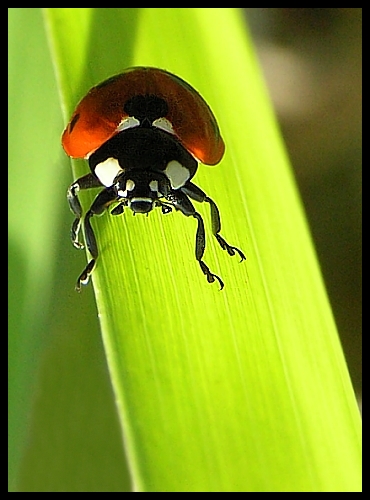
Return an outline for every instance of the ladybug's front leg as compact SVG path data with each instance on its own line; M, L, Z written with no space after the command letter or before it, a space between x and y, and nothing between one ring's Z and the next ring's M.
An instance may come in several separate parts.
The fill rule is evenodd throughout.
M200 214L195 209L193 205L185 193L179 190L174 190L166 196L167 200L178 210L179 210L186 216L191 216L197 219L198 225L196 234L195 255L196 259L198 262L203 273L206 277L208 282L212 283L216 280L220 283L220 290L223 290L224 284L220 277L212 273L203 260L206 242L204 223Z
M83 244L78 241L78 235L80 230L82 214L82 208L79 200L77 195L80 190L84 190L94 188L101 187L102 185L98 178L90 172L86 175L73 182L68 189L67 194L67 199L71 210L76 217L72 225L71 230L71 239L73 244L76 248L80 249L84 248Z
M245 255L239 248L229 245L223 237L219 234L221 230L221 224L219 211L217 206L215 202L210 198L197 186L191 182L187 182L181 189L186 195L198 202L206 202L210 205L212 226L212 231L222 249L227 251L230 256L234 256L237 252L241 259L240 262L246 259Z
M117 196L113 189L114 188L107 188L98 194L84 218L84 234L87 248L93 258L89 262L77 280L76 287L75 287L78 292L81 290L81 284L86 285L89 281L90 276L95 266L96 260L99 254L96 239L90 220L95 215L101 215L107 207L117 200Z

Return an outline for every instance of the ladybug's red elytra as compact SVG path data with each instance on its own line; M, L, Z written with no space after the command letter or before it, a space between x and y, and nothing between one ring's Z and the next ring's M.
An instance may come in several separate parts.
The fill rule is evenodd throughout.
M200 94L182 79L164 70L148 67L133 67L93 87L78 104L62 136L62 146L70 157L88 159L91 172L72 183L67 192L67 196L70 207L75 216L71 231L72 242L76 248L84 248L78 238L82 219L86 244L92 258L77 280L76 288L79 292L82 284L87 284L98 257L98 247L90 220L95 215L99 215L113 205L112 215L121 215L127 206L135 213L147 213L159 206L165 215L174 208L187 216L197 218L198 226L196 235L195 256L209 283L218 280L221 290L224 285L220 277L212 273L202 259L205 248L205 231L202 217L195 209L190 199L200 202L207 202L210 206L213 233L222 249L232 256L237 252L242 260L246 260L243 252L237 248L229 245L219 234L221 228L219 212L215 202L191 181L197 170L199 162L210 165L218 164L223 156L225 148L216 120L211 110ZM79 190L105 187L97 196L84 217L78 195Z

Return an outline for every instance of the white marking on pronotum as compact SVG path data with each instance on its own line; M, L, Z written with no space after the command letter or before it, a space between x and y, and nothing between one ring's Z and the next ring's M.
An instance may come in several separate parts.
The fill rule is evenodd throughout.
M117 159L113 158L109 158L104 161L96 165L95 169L95 173L98 178L104 186L108 187L112 186L115 178L122 170L119 164Z
M170 181L171 185L173 189L177 189L185 185L186 181L190 178L190 174L189 170L178 162L173 160L168 163L166 168L164 172Z
M119 132L123 130L136 127L140 125L140 121L134 117L127 117L122 120L117 127L116 131Z
M171 122L169 122L166 118L162 117L157 119L152 122L152 125L158 128L174 135L175 133L172 126Z

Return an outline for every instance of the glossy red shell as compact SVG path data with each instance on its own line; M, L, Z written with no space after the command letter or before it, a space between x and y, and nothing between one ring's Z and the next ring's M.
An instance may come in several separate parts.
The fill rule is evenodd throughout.
M115 76L92 88L77 106L62 136L62 144L67 154L74 158L86 158L108 140L118 133L117 126L128 116L124 111L124 105L128 100L137 95L155 95L165 100L168 106L168 113L165 118L171 123L175 134L178 139L189 152L202 163L210 165L217 164L222 158L225 148L216 120L211 110L199 93L183 80L176 76L163 70L147 67L135 67L127 70L123 73Z

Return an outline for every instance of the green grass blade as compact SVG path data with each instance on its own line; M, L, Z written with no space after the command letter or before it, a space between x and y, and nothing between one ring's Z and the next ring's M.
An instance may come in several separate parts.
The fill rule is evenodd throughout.
M87 88L133 64L163 67L186 79L201 92L217 116L227 147L226 157L217 168L201 167L194 181L218 202L222 218L222 235L247 253L247 264L230 258L208 237L205 261L226 282L223 292L206 283L193 257L196 223L174 212L166 217L154 212L147 218L126 213L123 217L103 217L94 224L102 253L93 279L102 332L134 486L139 491L358 491L360 487L360 424L359 415L316 258L285 152L239 12L232 9L46 9L45 15L63 103L68 114ZM86 172L86 164L75 165L76 176ZM198 209L209 220L206 206ZM83 200L86 205L92 197L85 196Z
M73 290L73 280L82 265L84 256L76 254L68 238L70 213L66 207L66 188L72 177L68 162L59 143L63 121L41 8L10 8L9 13L9 169L8 178L9 210L8 214L9 240L9 280L8 330L9 334L8 377L8 487L10 491L125 491L129 489L120 432L100 336L92 290L79 297Z
M8 96L9 111L8 122L8 148L9 160L8 183L8 291L9 295L8 314L9 347L8 356L8 419L8 474L10 492L16 488L19 465L24 452L31 411L33 389L35 385L39 356L46 337L45 330L56 251L57 222L60 215L61 205L54 202L64 190L63 184L67 178L56 166L60 154L58 129L62 126L59 104L41 15L37 9L24 9L10 8L8 12L9 29ZM47 61L48 64L35 64L35 61Z

